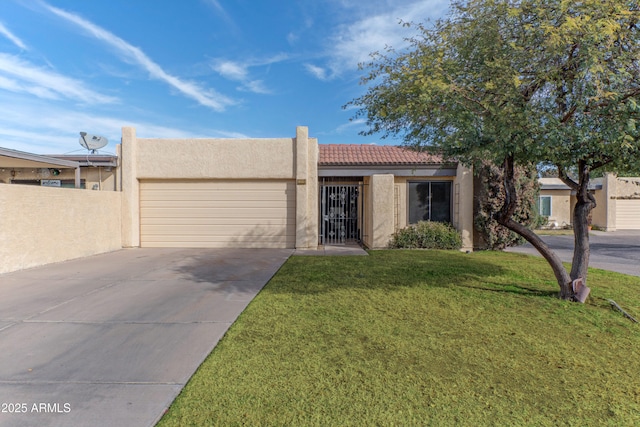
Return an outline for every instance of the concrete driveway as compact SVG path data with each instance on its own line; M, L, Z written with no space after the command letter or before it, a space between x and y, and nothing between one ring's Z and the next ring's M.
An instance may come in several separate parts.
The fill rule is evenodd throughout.
M590 236L590 267L598 268L622 273L630 275L640 276L640 230L621 230L612 232L591 231ZM566 262L572 262L574 243L573 235L564 235L562 236L543 236L543 240ZM505 251L539 255L539 253L529 244L517 247L509 248Z
M0 426L153 426L195 371L237 317L291 254L293 250L255 249L232 250L198 249L128 249L107 254L6 274L0 276Z

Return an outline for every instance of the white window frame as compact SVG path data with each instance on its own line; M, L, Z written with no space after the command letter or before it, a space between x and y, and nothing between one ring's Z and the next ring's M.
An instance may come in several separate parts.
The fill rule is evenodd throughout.
M551 217L552 215L552 196L550 195L540 195L539 198L539 214L544 217ZM549 211L548 215L546 215L543 211L543 204L542 200L544 199L548 199Z

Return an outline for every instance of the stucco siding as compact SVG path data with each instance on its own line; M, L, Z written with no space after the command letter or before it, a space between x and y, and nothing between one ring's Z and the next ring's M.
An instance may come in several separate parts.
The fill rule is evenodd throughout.
M12 271L121 249L121 193L59 188L1 184L0 189L0 251L0 273Z
M265 139L151 139L137 138L137 179L167 178L178 179L203 179L207 178L228 179L248 179L252 178L277 179L292 179L296 178L295 149L295 138Z
M548 218L548 226L553 226L562 227L571 225L572 221L571 214L572 210L571 201L571 191L568 189L552 190L554 189L544 189L540 191L540 196L551 196L551 214Z

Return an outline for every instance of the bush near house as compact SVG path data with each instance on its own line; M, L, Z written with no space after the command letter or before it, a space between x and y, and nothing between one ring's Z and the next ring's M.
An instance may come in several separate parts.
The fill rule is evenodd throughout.
M463 246L460 234L450 225L445 223L429 221L420 221L418 224L412 225L400 230L395 233L389 243L389 248L394 249L459 249Z

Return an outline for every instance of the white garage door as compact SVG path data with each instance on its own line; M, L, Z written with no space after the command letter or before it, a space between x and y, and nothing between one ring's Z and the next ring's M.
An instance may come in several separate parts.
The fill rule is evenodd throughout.
M640 229L640 200L634 199L616 199L616 229Z
M293 248L295 244L295 181L238 181L141 181L140 189L141 247L197 247L208 248L227 247L250 248Z

